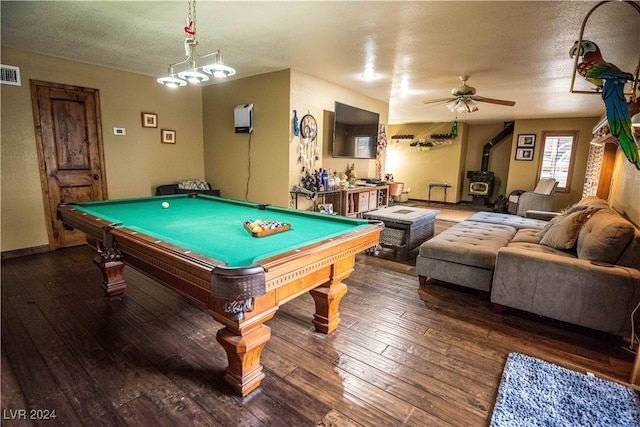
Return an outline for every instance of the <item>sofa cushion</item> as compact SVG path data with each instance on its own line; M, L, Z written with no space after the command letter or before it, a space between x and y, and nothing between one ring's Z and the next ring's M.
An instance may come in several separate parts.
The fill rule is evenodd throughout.
M617 264L622 266L629 267L640 270L640 230L636 228L634 236L631 240L622 254L618 259Z
M593 215L594 210L590 208L585 208L565 215L561 215L554 218L549 222L549 227L544 229L540 242L541 245L548 246L556 249L565 250L572 249L575 245L580 231L585 222Z
M564 209L554 217L549 219L547 224L540 232L539 237L542 238L547 232L553 224L559 221L563 221L565 217L575 212L576 212L591 208L590 204L584 204L576 203ZM592 208L595 209L599 209L602 207Z
M560 214L559 212L545 211L536 210L528 209L525 214L525 218L532 219L542 220L545 221L549 221L556 216Z
M495 264L496 252L502 247L506 246L516 233L516 229L510 226L477 222L465 220L444 231L421 245L419 255L425 258L429 258L493 270Z
M635 228L630 222L626 220L614 210L610 209L601 209L594 213L588 221L583 226L578 236L577 243L577 254L579 258L594 261L616 264L618 259L628 245L635 233Z
M489 212L478 212L467 219L472 221L479 222L505 225L513 227L517 229L530 228L541 230L548 222L535 219L530 219L510 214L505 214Z
M530 242L519 240L521 241L516 241L515 237L514 240L507 246L510 248L515 248L524 249L528 251L533 252L548 254L556 255L565 257L576 258L576 254L572 251L568 251L556 249L552 247Z
M536 229L523 229L518 231L507 247L516 247L530 251L571 257L575 258L576 256L574 251L568 252L570 251L559 250L549 246L540 245L541 238L539 236L540 231Z
M599 209L609 209L608 201L601 199L596 196L589 196L582 199L573 206L586 206Z
M516 234L512 240L509 245L516 243L529 243L537 245L540 241L539 234L541 232L537 229L522 229L518 230Z

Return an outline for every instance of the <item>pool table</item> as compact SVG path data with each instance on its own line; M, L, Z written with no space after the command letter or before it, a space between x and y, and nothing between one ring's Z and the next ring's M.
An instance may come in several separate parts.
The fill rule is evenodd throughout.
M58 207L58 216L67 230L76 229L86 234L88 243L93 244L99 253L93 261L102 271L104 288L110 297L125 292L124 267L130 265L191 298L206 307L210 315L224 326L217 334L217 340L227 352L228 364L224 378L238 394L245 396L259 386L264 375L260 359L261 350L270 338L270 328L263 324L275 315L280 305L308 291L315 301L315 313L312 321L318 331L330 334L340 323L339 304L348 287L342 282L353 270L356 254L377 245L383 225L379 223L250 203L204 195L180 195L62 204ZM256 237L244 224L248 219L269 221L276 220L289 227Z

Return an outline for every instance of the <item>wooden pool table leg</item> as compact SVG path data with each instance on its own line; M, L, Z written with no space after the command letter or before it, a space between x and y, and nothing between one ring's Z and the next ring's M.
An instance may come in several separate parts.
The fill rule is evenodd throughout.
M339 307L342 297L346 294L348 289L346 285L341 281L349 276L353 270L355 258L348 258L333 264L330 281L313 289L309 292L314 299L316 311L314 315L313 323L318 331L327 334L333 332L337 327L341 320L339 314Z
M91 237L87 236L87 243L96 249L98 255L93 260L94 264L100 269L103 277L102 285L109 297L116 296L124 293L127 288L123 273L125 266L123 260L123 256L113 241L112 235L105 228L104 233L103 242Z
M125 265L121 260L109 260L100 255L99 255L94 258L93 262L100 268L103 277L102 284L103 288L105 289L108 296L116 296L124 293L126 289L126 283L123 276L123 272Z
M260 363L261 352L265 344L269 341L271 333L270 328L260 323L250 328L236 331L232 330L228 326L218 331L216 339L223 347L227 353L228 365L224 378L227 383L240 395L245 396L258 387L265 376L263 372L263 367Z
M315 302L316 310L314 317L313 323L317 331L327 334L333 332L337 327L341 320L339 314L339 305L342 298L347 293L347 286L341 282L328 287L322 286L311 290L310 293Z

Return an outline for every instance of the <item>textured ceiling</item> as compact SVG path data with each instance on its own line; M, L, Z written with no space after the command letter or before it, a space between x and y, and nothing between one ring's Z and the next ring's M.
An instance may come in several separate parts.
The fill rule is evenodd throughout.
M604 110L602 101L598 95L570 94L573 61L568 52L579 33L583 19L596 2L585 1L405 2L327 1L267 2L199 0L196 5L198 50L201 54L221 49L226 63L237 70L234 79L291 68L390 103L389 123L452 121L456 117L442 104L424 106L424 99L448 97L451 89L460 84L458 75L471 74L468 84L476 88L479 96L516 101L514 108L480 103L479 111L457 117L468 122L492 122L526 118L575 117L600 116ZM166 74L168 64L184 59L183 30L188 1L155 2L3 1L1 5L1 43L6 46L157 77ZM640 54L640 14L628 5L615 1L599 7L588 20L584 37L598 43L605 58L625 71L634 73ZM370 65L379 78L366 82L360 77ZM578 77L575 88L588 89L587 85Z

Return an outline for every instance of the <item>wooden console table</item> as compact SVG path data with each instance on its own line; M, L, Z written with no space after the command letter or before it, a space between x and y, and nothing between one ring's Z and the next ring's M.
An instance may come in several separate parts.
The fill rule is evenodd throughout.
M318 197L322 198L322 203L333 203L334 207L334 212L342 216L361 218L363 213L388 207L389 197L389 185L380 185L378 186L363 186L347 189L337 189L325 191L309 192L291 191L290 193L294 201L294 205L297 210L298 206L298 198L300 195L313 201L313 210L316 211Z
M342 212L340 214L344 216L361 218L363 213L379 209L388 207L389 195L389 185L380 185L375 187L364 186L343 190Z
M302 196L312 201L313 205L313 211L317 212L317 198L320 197L323 204L326 203L333 203L336 214L342 215L343 207L343 198L342 193L344 190L338 188L330 190L313 192L294 191L290 191L290 195L294 200L294 205L295 209L298 209L298 197ZM335 208L336 201L338 206L336 210L336 206Z

